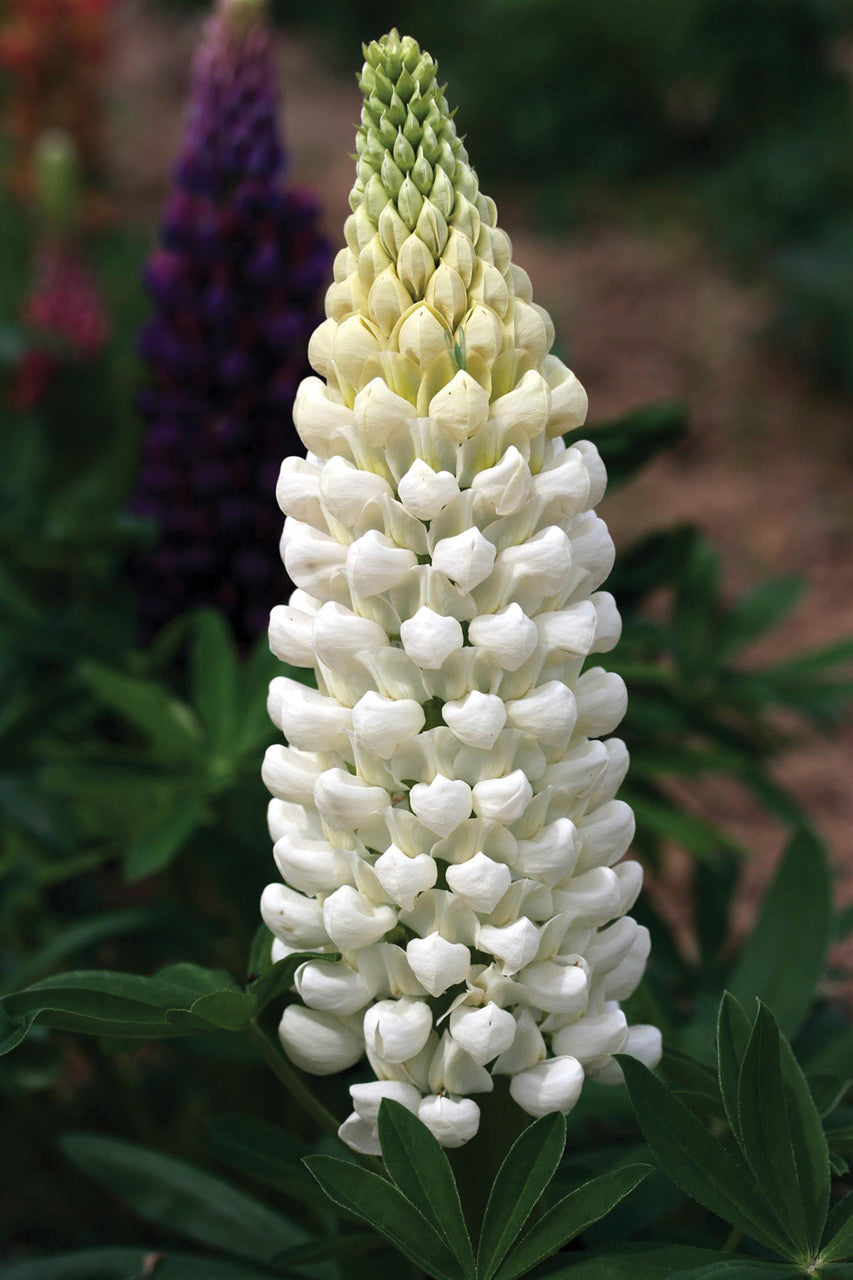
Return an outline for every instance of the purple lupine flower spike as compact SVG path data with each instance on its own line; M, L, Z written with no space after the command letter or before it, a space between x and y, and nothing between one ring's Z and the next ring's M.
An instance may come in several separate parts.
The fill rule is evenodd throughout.
M296 387L308 368L303 354L317 319L330 268L329 251L318 230L318 208L311 194L282 185L286 161L279 130L274 41L259 0L222 0L207 26L195 64L188 121L163 219L161 243L146 265L145 282L155 313L141 335L140 348L151 375L140 404L148 425L133 510L156 520L161 535L155 548L135 561L141 628L145 639L179 611L204 604L227 612L239 641L247 644L264 628L270 607L286 592L274 547L278 522L274 485L282 452L297 447L291 414Z

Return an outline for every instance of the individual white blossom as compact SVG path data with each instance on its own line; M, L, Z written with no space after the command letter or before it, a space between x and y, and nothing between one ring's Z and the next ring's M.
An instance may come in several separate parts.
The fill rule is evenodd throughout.
M351 214L309 357L318 376L302 381L293 416L309 456L284 460L276 492L286 518L280 549L296 590L270 617L270 646L283 663L313 669L316 689L282 675L271 682L268 710L286 741L270 748L263 765L275 859L282 880L264 890L261 907L277 959L307 949L331 956L302 963L279 1030L284 1051L299 1068L319 1075L345 1071L365 1056L374 1078L349 1086L354 1109L339 1133L354 1150L378 1155L377 1110L386 1096L409 1108L447 1148L467 1143L481 1124L477 1097L501 1087L530 1116L572 1109L586 1077L619 1084L615 1053L628 1053L653 1066L661 1054L656 1028L628 1025L620 1006L641 980L649 949L648 932L627 915L643 883L640 865L624 858L635 832L632 810L616 796L629 764L627 750L613 734L627 709L623 679L595 663L618 642L621 626L614 598L602 587L614 563L613 541L594 509L605 491L606 473L594 444L563 442L586 418L586 396L576 377L550 351L555 335L467 159L428 54L394 33L369 47L361 81L365 97Z

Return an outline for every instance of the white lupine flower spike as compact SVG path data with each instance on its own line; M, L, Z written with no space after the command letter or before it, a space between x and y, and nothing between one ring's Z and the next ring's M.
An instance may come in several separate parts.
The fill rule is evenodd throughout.
M554 326L530 299L530 279L514 264L492 200L481 193L427 53L394 32L366 49L356 180L325 313L308 352L318 376L303 381L294 418L310 457L285 460L276 493L286 517L281 554L299 589L271 615L270 646L282 662L314 668L317 693L281 676L270 687L270 714L288 741L270 749L264 767L276 861L285 882L266 888L261 910L281 955L299 947L343 956L337 964L303 964L279 1031L284 1050L298 1067L320 1075L345 1070L365 1054L377 1080L351 1087L355 1109L339 1133L356 1152L378 1153L377 1115L383 1096L402 1102L449 1148L474 1137L481 1121L477 1098L507 1076L510 1097L532 1117L573 1108L586 1075L617 1084L623 1076L612 1055L625 1051L652 1066L660 1057L660 1035L651 1027L629 1027L619 1005L643 977L649 934L626 915L641 888L640 866L622 860L633 835L633 815L614 795L628 764L623 743L610 738L626 710L625 684L590 657L613 649L621 629L616 604L601 587L613 563L613 541L594 511L607 479L595 445L562 440L585 421L586 396L576 377L549 351Z

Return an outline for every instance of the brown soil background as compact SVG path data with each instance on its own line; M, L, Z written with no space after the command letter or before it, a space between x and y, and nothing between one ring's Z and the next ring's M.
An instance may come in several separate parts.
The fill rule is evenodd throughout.
M645 531L689 519L711 535L724 560L727 588L738 591L765 577L795 571L809 578L809 590L797 613L754 652L755 659L775 658L853 635L853 408L812 386L806 374L770 350L762 338L774 305L764 288L736 283L690 228L674 225L649 229L602 223L561 239L538 234L527 224L524 191L497 192L502 224L512 237L515 258L531 275L537 300L549 310L574 368L589 392L592 423L653 401L677 398L690 408L690 437L677 449L653 462L627 490L604 505L618 548ZM121 0L110 81L110 162L121 216L151 223L163 198L180 134L191 59L201 26L198 19L167 18L157 5L140 0ZM285 134L291 152L291 180L314 188L325 210L325 226L333 247L339 246L354 169L350 158L361 102L355 79L336 76L308 40L284 34L281 55ZM808 733L778 765L777 778L799 798L828 842L838 874L839 901L853 898L853 788L850 781L853 725L826 737ZM784 834L727 779L692 788L689 802L739 836L756 854L740 919L744 924L781 849ZM677 917L685 886L685 861L675 853L658 893L665 909ZM361 59L353 49L353 72Z

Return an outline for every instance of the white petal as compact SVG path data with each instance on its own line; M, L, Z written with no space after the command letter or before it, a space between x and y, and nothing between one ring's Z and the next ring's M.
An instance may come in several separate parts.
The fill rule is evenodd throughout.
M602 1056L622 1052L628 1037L627 1021L621 1009L614 1007L601 1014L588 1014L558 1031L551 1037L555 1054L572 1056L584 1065L588 1062Z
M436 931L423 938L413 938L407 944L406 953L411 968L417 978L431 995L436 997L442 994L450 987L464 981L468 975L470 967L470 950L462 944L448 941Z
M459 370L451 381L434 396L429 405L429 417L438 426L443 429L456 441L462 442L478 432L485 424L489 415L489 394L465 370ZM433 276L432 285L437 278Z
M409 657L422 669L438 670L450 654L463 647L464 640L461 625L455 618L438 614L426 606L421 606L413 617L402 622L400 634L403 646Z
M549 1013L578 1014L586 1008L588 996L588 980L585 970L578 965L561 965L548 960L528 966L519 976L518 981L531 1005Z
M392 1063L403 1062L417 1055L427 1042L432 1026L432 1015L428 1005L422 1001L404 997L398 1000L383 1000L372 1006L366 1012L364 1018L364 1039L369 1048Z
M287 945L306 950L312 950L328 944L329 939L324 925L322 908L317 902L300 894L283 884L274 883L266 886L262 894L260 907L263 920L269 929Z
M637 1059L650 1069L654 1069L660 1062L662 1054L662 1039L660 1030L656 1027L644 1024L636 1024L628 1029L627 1039L620 1052ZM589 1074L601 1084L620 1085L624 1082L624 1074L620 1065L611 1058Z
M478 1065L484 1065L509 1048L515 1037L517 1026L516 1019L508 1010L502 1009L492 1002L478 1008L464 1005L455 1008L450 1016L449 1023L450 1034Z
M425 1097L418 1108L418 1117L443 1147L448 1148L461 1147L475 1136L479 1128L480 1116L479 1106L470 1098L455 1099L445 1096L432 1096Z
M482 649L492 657L503 670L515 671L530 657L539 642L536 624L523 613L519 605L514 603L492 615L480 615L472 620L469 627L469 642Z
M510 868L491 859L479 852L466 862L448 866L446 872L446 880L451 890L460 897L475 911L487 914L493 911L509 887L512 879Z
M291 1004L285 1010L279 1026L279 1037L287 1057L299 1068L314 1075L331 1075L347 1069L355 1064L363 1054L364 1047L362 1038L352 1026L333 1015Z
M396 912L389 906L375 903L351 886L345 885L326 898L322 910L326 931L333 944L342 951L357 950L379 941L397 922Z
M418 895L434 886L437 879L437 867L433 858L426 854L409 857L395 845L391 845L374 863L374 870L383 888L396 904L406 910L411 910Z
M403 743L416 736L424 726L425 718L422 707L413 699L406 698L395 700L386 698L371 690L364 695L352 710L352 724L355 735L370 751L381 759L390 759Z
M432 520L459 492L459 487L455 478L450 472L444 471L436 472L423 459L417 459L398 483L398 493L400 501L410 514L421 520Z
M469 592L489 577L496 558L496 549L493 543L487 540L477 528L471 528L451 537L441 539L435 546L432 553L433 567L443 573L464 592Z
M322 818L332 828L342 831L353 831L373 814L390 804L390 795L382 788L369 785L366 781L338 767L323 772L315 782L313 794L315 803Z
M510 1094L523 1110L535 1118L554 1112L568 1113L578 1101L584 1080L584 1072L579 1062L572 1057L562 1056L548 1059L534 1067L513 1076L510 1082Z
M362 596L370 596L387 591L400 584L412 568L417 565L417 557L411 549L398 547L390 538L376 530L370 530L351 544L346 553L346 577L353 591Z
M499 927L482 924L478 932L477 944L480 949L488 952L503 961L503 972L508 975L515 973L530 963L535 957L538 951L540 939L539 929L528 919L524 917L509 925Z
M348 858L342 851L333 849L326 841L316 840L287 833L275 843L273 853L276 864L287 882L302 893L310 895L320 892L332 892L350 879L350 866Z
M353 1150L361 1154L379 1157L381 1153L381 1147L376 1126L366 1122L354 1111L340 1126L338 1130L338 1136L343 1143Z
M489 695L473 690L462 700L445 702L442 708L442 717L458 739L464 744L489 750L493 746L507 719L507 709L502 699L495 695Z
M494 821L508 824L517 820L523 814L533 795L531 784L522 770L519 769L504 777L483 780L474 786L472 794L473 809L478 816Z
M472 481L471 490L485 499L494 507L498 516L509 515L520 509L528 499L531 486L530 470L527 463L514 445L509 447L498 464L476 474Z
M412 811L429 830L442 837L450 835L471 813L471 787L462 780L452 780L438 773L430 784L419 783L412 787L409 796Z
M317 961L309 961L298 968L295 975L295 985L297 992L308 1007L342 1016L348 1016L362 1009L372 999L372 992L360 974L343 961L332 963Z
M420 1090L402 1081L370 1081L349 1086L349 1091L357 1114L364 1121L374 1126L377 1122L382 1099L389 1098L403 1106L412 1113L416 1114L421 1098Z
M514 1075L535 1065L546 1057L547 1051L544 1039L536 1023L529 1010L522 1008L517 1021L517 1028L513 1044L497 1059L492 1068L492 1075L504 1074Z

